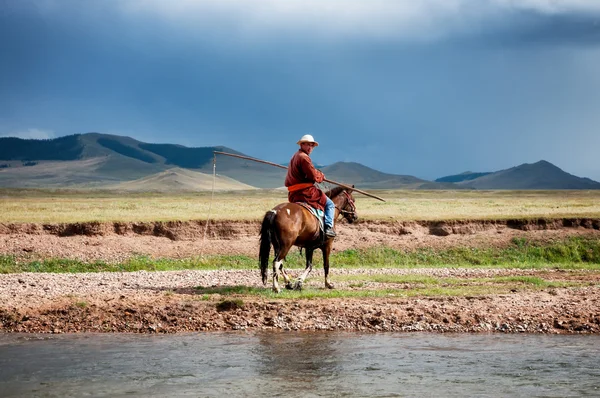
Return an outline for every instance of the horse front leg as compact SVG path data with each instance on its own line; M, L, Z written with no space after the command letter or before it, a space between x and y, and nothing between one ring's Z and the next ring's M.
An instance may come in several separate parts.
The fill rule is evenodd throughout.
M323 251L324 274L325 280L325 286L329 289L334 289L335 287L333 283L329 280L329 260L330 254L332 247L332 240L330 240L322 251Z
M303 273L300 275L295 284L294 287L295 290L302 290L304 281L309 274L312 270L312 261L314 249L308 249L307 247L306 252L306 267Z

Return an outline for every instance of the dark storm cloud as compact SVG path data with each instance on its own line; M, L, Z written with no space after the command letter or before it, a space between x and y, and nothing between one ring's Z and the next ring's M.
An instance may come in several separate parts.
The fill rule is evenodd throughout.
M531 11L516 13L507 18L492 24L487 31L479 32L479 35L472 36L473 39L482 41L485 45L493 45L498 44L514 46L553 46L596 47L600 46L600 12L582 13L573 13L549 15Z
M286 162L299 136L311 132L322 144L313 155L318 162L356 161L387 172L433 178L466 170L491 171L545 158L573 173L600 179L600 173L591 149L600 145L596 127L600 121L596 111L600 103L598 32L596 21L600 7L575 1L558 6L546 1L449 1L397 2L237 1L67 1L6 2L0 14L0 51L7 55L0 64L0 134L29 136L60 135L92 131L129 135L144 141L178 143L191 146L225 145L257 157ZM565 154L565 148L580 154L576 157Z

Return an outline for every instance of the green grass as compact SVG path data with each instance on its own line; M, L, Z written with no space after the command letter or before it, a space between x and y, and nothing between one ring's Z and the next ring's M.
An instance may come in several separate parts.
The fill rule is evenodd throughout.
M587 238L572 237L565 240L546 244L531 242L521 238L515 239L508 248L457 248L438 250L426 248L406 252L383 247L360 250L352 249L333 254L331 260L332 268L406 268L439 267L509 268L536 269L552 268L600 270L600 240ZM257 269L259 261L254 257L238 255L232 256L208 256L184 259L152 258L145 256L138 256L119 263L110 263L99 261L89 263L71 259L52 259L28 261L8 255L0 255L0 273L37 272L69 273L84 272L115 272L184 270ZM304 257L297 250L287 256L286 268L305 268ZM322 261L319 252L315 252L314 265L320 268Z
M295 299L330 298L353 297L382 297L389 296L395 292L400 292L396 289L383 289L375 291L367 290L363 291L333 290L321 288L308 287L301 291L283 289L280 293L274 293L270 287L260 288L244 286L227 286L223 287L217 287L207 288L197 287L198 294L205 295L235 296L236 295L264 297L270 299Z
M227 299L220 302L216 304L216 308L219 312L223 311L227 311L244 308L244 304L243 300L239 299Z
M542 287L562 287L566 284L563 283L549 282L540 277L524 276L510 276L506 277L487 278L483 281L488 281L492 283L504 284L509 283L518 283L535 286Z
M430 285L434 285L442 283L447 279L445 278L437 278L419 275L345 275L335 276L335 275L331 277L333 281L351 281L356 283L363 282L388 283L389 284L407 284Z
M549 288L573 287L586 285L588 283L580 282L549 281L536 277L504 277L464 279L450 278L422 278L407 276L397 276L398 280L403 279L413 281L408 288L389 288L391 287L357 290L349 290L339 289L331 290L319 287L307 286L303 291L283 290L279 293L273 292L270 287L260 288L244 286L196 287L197 293L203 297L214 295L219 297L228 296L234 297L243 296L252 296L270 299L316 299L380 297L403 297L478 296L492 294L505 294L520 290L534 291ZM366 281L365 280L377 281L379 277L375 276L367 277L362 275L346 277L346 279Z
M353 284L358 284L362 281L362 286L357 287L363 287L365 282L369 282L387 284L395 284L410 285L411 289L415 287L425 288L429 286L442 286L444 287L466 285L509 285L513 286L518 285L526 285L532 287L546 288L553 287L565 287L571 285L566 282L547 281L540 277L526 276L501 276L489 278L440 278L418 275L343 275L331 277L333 281L349 281Z
M420 267L445 267L450 266L473 267L543 268L559 266L563 268L585 268L598 269L600 265L600 240L596 239L574 237L568 239L547 244L531 242L524 239L514 239L511 246L504 248L455 248L440 250L425 248L405 252L384 247L361 250L350 249L335 255L334 263L336 267L358 268L363 267L384 267L388 268L405 267L409 268Z
M0 255L0 273L35 272L66 273L89 272L120 272L149 271L198 270L243 269L251 269L257 266L257 260L247 256L213 256L200 258L174 259L163 258L155 259L145 256L137 256L120 263L110 263L102 261L90 262L67 259L52 259L28 261L23 261L12 256Z

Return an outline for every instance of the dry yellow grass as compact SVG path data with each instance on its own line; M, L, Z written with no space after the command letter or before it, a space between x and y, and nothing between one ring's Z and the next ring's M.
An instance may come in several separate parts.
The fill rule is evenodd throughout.
M600 217L600 191L383 191L378 194L386 199L386 203L370 200L363 197L357 198L357 206L361 211L361 217L371 219L420 220L477 219L538 218L573 217Z
M213 220L260 220L265 212L277 204L287 200L287 192L280 190L264 190L224 192L181 193L128 193L89 191L78 191L18 190L0 189L0 222L62 223L96 221L144 221L203 220L209 218ZM581 217L600 217L600 191L415 191L396 190L392 191L372 191L377 195L387 199L385 203L357 194L355 195L360 218L374 220L431 220Z

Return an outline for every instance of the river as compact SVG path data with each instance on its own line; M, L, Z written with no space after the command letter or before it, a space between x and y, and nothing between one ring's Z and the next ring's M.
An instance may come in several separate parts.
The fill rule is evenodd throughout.
M0 334L0 397L176 397L269 396L302 397L334 396L339 397L450 396L502 397L507 396L550 397L581 396L600 396L600 336L485 334L369 334L322 332L263 332L257 333L221 333L161 335L95 334L48 335Z

